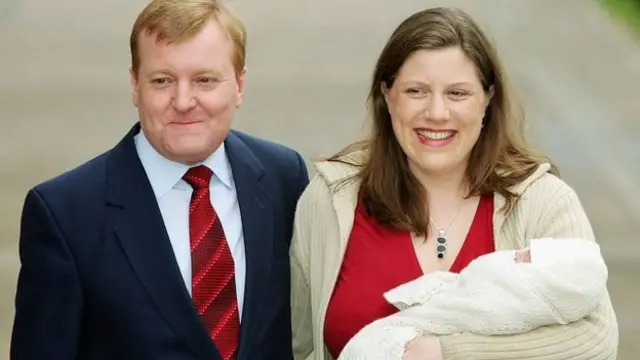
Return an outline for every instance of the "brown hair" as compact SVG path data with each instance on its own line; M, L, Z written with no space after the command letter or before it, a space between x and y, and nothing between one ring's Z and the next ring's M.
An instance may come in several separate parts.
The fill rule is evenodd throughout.
M494 47L473 19L463 11L453 8L433 8L416 13L403 21L393 33L379 56L372 79L368 101L372 119L372 130L369 138L351 145L328 159L360 167L357 177L362 181L360 193L366 209L380 223L391 228L428 234L429 220L425 189L409 169L408 161L393 132L390 115L382 91L382 84L391 89L396 76L406 59L416 50L432 50L458 46L475 63L482 86L486 92L492 87L494 92L483 120L484 126L477 142L473 147L466 173L470 186L469 196L496 192L506 197L505 212L513 207L517 196L508 189L521 182L533 173L540 163L550 161L526 143L523 124L524 116L513 100L507 87L505 72ZM359 150L367 150L367 156L362 162L355 161L348 154ZM551 173L557 174L557 169L552 165Z
M232 42L234 47L231 60L237 73L241 72L245 66L246 48L246 30L243 23L231 9L226 7L216 0L153 0L141 11L134 24L130 36L130 47L132 68L136 77L140 64L140 59L138 49L138 41L141 33L152 34L157 34L157 40L161 41L165 39L171 42L178 42L188 40L197 34L208 22L213 20L219 24Z

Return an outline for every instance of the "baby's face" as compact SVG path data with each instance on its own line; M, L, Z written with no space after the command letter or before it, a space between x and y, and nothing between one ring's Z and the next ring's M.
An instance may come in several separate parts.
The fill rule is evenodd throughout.
M524 250L519 250L515 252L515 262L518 263L529 263L531 262L529 249L522 249Z

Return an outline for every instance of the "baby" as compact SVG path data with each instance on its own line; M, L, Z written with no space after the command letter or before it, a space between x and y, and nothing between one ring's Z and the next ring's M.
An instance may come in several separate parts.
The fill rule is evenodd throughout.
M399 286L384 294L385 299L399 309L397 313L369 324L352 338L337 360L401 360L407 343L421 335L446 335L458 332L469 332L484 335L504 335L526 332L542 326L557 324L566 324L581 319L595 311L605 290L608 273L598 245L594 242L581 239L558 239L545 238L531 240L529 248L515 251L509 250L497 251L480 257L473 261L459 274L441 271L429 274Z

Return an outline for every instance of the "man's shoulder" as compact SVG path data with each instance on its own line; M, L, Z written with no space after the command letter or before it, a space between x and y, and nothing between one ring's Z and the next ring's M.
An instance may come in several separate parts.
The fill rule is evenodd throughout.
M265 170L270 173L276 172L287 177L307 171L305 163L301 154L291 147L275 141L266 139L237 130L233 130L230 135L234 136L245 145L260 163Z
M231 134L235 136L242 141L245 145L251 149L255 156L261 159L264 158L277 159L285 161L298 161L298 157L301 157L298 151L289 146L270 140L238 130L232 130Z
M91 189L95 190L106 178L107 159L111 150L102 153L88 160L81 164L62 172L39 183L32 188L39 193L48 197L63 198L68 198L72 193L81 194L84 189Z
M268 183L275 188L280 189L284 194L296 194L295 203L303 188L309 183L309 176L306 164L302 156L299 152L288 146L275 141L262 138L239 131L233 130L230 135L235 137L235 140L241 142L258 162L265 172ZM299 192L291 191L298 188Z

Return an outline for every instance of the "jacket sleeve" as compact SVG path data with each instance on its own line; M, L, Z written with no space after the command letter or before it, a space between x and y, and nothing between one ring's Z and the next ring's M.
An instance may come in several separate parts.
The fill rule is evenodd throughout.
M581 320L565 325L557 325L544 327L522 334L503 336L484 336L465 333L441 337L440 339L445 360L460 360L464 359L485 360L615 360L617 356L618 338L618 329L616 317L607 291L603 297L596 311ZM537 238L551 237L558 238L582 238L595 241L593 231L586 214L575 192L566 185L545 204L544 214L537 223L533 236Z
M20 228L19 251L21 266L19 274L15 302L15 316L11 340L10 360L39 360L54 359L67 360L76 359L81 325L81 316L82 298L79 278L74 259L61 231L47 205L36 189L27 194L23 209Z

